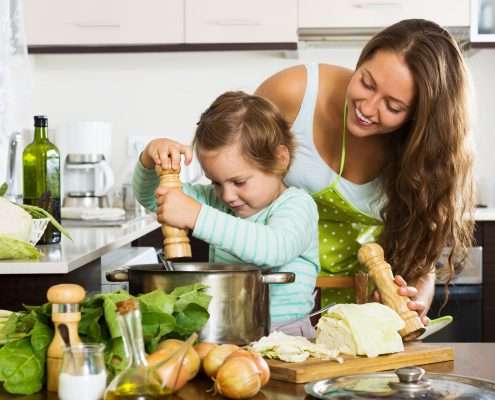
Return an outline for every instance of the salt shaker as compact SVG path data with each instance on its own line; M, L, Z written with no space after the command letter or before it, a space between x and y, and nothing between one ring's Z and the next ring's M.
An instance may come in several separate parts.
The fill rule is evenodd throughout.
M78 333L78 323L81 319L81 315L79 311L79 304L84 298L86 293L84 288L76 284L60 284L50 287L47 293L47 299L52 305L52 320L55 326L55 333L52 341L47 350L47 391L58 392L58 382L63 356L65 344L59 332L58 325L64 323L68 327L70 343L73 345L81 343Z

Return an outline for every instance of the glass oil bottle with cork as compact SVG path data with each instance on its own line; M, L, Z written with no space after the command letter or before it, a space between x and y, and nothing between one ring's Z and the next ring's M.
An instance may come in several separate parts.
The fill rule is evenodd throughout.
M104 396L104 400L158 400L167 399L172 392L171 390L163 386L161 380L156 371L156 369L149 366L146 357L143 338L141 320L141 314L138 302L133 298L116 303L118 312L117 319L121 330L128 361L128 366L123 372L117 375L107 388Z

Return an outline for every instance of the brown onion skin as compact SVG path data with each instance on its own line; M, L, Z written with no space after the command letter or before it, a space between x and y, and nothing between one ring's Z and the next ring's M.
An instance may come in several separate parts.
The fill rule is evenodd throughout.
M254 361L246 357L239 356L227 359L218 370L217 373L214 386L216 392L230 399L246 399L254 396L261 390L261 383L260 374Z
M259 353L242 349L232 353L227 359L235 357L246 357L252 360L256 365L260 374L261 382L262 386L266 385L270 379L270 370L268 364L264 358Z
M241 349L237 346L232 344L223 344L216 347L209 352L206 356L203 361L203 368L205 373L209 376L214 378L216 375L218 370L223 363L230 354L235 351Z
M152 366L156 365L170 357L186 343L176 339L167 339L167 340L160 342L155 352L148 356L148 361L151 367ZM199 356L193 348L191 347L187 352L182 362L181 375L184 369L187 373L187 381L193 379L197 374L200 367L200 360ZM158 369L159 375L162 367ZM180 355L176 355L177 358ZM164 371L167 368L163 368Z
M212 350L218 346L218 344L205 342L202 342L197 344L193 347L198 354L200 358L201 361L203 361L207 354Z

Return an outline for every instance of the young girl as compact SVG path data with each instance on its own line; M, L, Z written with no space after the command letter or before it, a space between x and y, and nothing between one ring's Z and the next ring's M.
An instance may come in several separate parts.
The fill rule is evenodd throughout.
M155 164L161 164L163 168L177 168L180 163L180 153L184 153L187 165L191 160L191 152L188 147L163 139L152 140L146 147L134 172L133 185L138 201L149 210L156 210L159 222L181 228L191 229L194 236L210 244L210 263L247 263L278 272L292 272L296 274L295 283L270 286L270 307L271 321L275 324L303 316L310 312L314 304L312 295L319 270L318 225L317 207L311 197L303 190L285 186L283 179L289 168L295 149L294 139L286 122L272 103L260 97L238 92L227 92L216 99L210 107L201 115L192 145L206 175L212 182L211 186L183 184L183 192L158 187L159 180L154 171Z

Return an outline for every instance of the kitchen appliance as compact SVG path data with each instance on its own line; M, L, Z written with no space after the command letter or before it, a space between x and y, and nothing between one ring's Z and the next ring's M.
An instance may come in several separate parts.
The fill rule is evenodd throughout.
M451 315L455 318L452 323L434 335L424 340L428 342L482 342L482 322L483 318L482 295L482 270L483 266L482 257L483 248L480 246L469 248L467 256L463 264L463 268L456 276L453 282L449 286L449 295L447 304L443 306L445 298L444 290L444 284L439 274L438 274L433 302L428 314L431 318L435 318L441 315ZM450 248L445 248L440 258L437 263L437 268L441 268L445 264L450 253Z
M10 136L8 141L7 162L7 170L6 181L8 188L6 195L6 198L19 204L22 203L23 192L22 171L23 138L21 132L13 132Z
M56 134L56 142L62 155L63 165L62 185L64 197L63 202L63 207L110 207L108 196L114 184L114 174L110 166L111 160L111 144L112 128L110 123L97 121L89 122L72 122L60 126Z
M107 195L113 186L114 182L114 176L110 166L105 159L103 154L68 154L65 160L64 174L65 178L65 195L63 203L63 207L110 207L109 200Z
M107 280L111 282L120 282L129 281L129 290L131 294L147 293L156 289L161 289L169 292L179 286L195 284L203 284L207 286L206 292L212 296L208 309L210 316L208 321L199 334L200 340L217 343L229 343L244 345L256 340L268 334L270 328L269 305L269 288L267 284L280 284L293 282L295 278L294 273L263 273L258 267L246 265L175 262L173 266L174 271L166 271L162 264L135 265L127 269L118 269L106 274Z
M429 400L438 399L459 400L464 399L495 400L495 382L478 379L445 374L433 373L426 374L422 367L399 368L394 372L351 375L309 383L305 387L306 393L318 399L365 399L386 397L396 399L418 399Z

